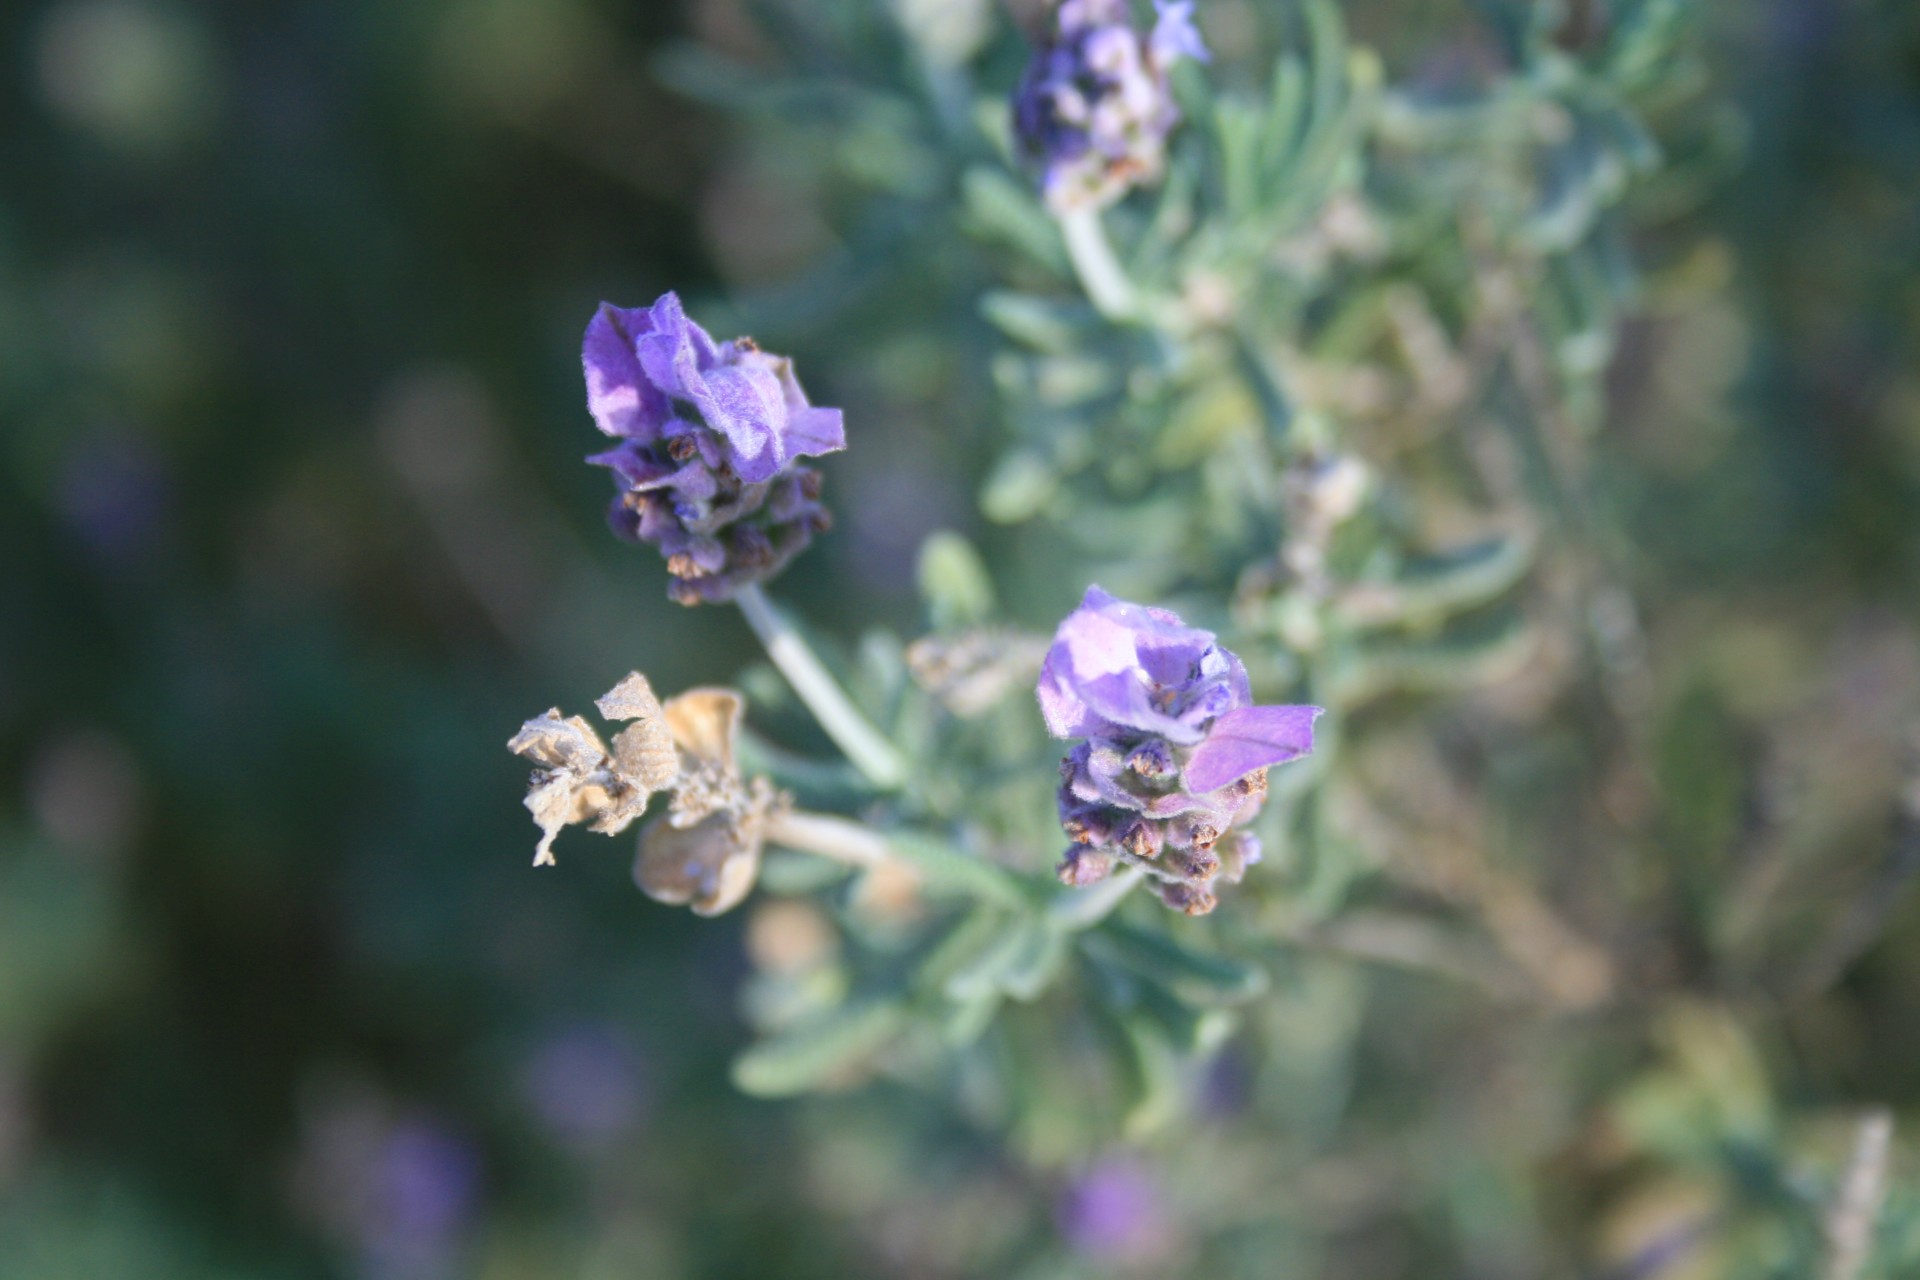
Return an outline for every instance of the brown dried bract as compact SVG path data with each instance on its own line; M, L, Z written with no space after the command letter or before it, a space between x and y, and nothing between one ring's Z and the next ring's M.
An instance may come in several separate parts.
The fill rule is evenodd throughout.
M679 759L661 708L644 677L632 672L595 704L607 719L634 721L616 737L611 752L593 727L580 716L562 717L557 707L525 723L507 748L535 763L525 803L542 833L533 865L553 865L552 843L566 825L582 824L605 834L618 834L644 813L652 794L673 785L680 773Z
M653 819L642 831L634 873L636 884L652 899L674 905L689 905L696 914L714 917L742 901L757 880L769 816L786 802L764 779L755 779L753 785L744 789L741 809L715 809L689 825L678 825L679 812Z

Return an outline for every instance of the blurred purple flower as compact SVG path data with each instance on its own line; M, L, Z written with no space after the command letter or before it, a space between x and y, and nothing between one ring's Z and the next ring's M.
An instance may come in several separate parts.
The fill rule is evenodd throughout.
M1188 626L1173 612L1123 602L1091 586L1079 607L1060 625L1042 668L1037 693L1048 731L1056 737L1087 739L1064 757L1058 803L1063 826L1075 843L1059 870L1063 883L1085 884L1104 878L1115 860L1148 867L1168 905L1195 915L1213 909L1213 882L1224 874L1231 884L1261 858L1257 837L1233 829L1251 820L1265 798L1267 768L1309 755L1317 706L1253 706L1245 666L1209 632Z
M1094 1261L1110 1263L1146 1262L1166 1255L1174 1235L1164 1207L1165 1193L1150 1171L1136 1161L1114 1157L1098 1162L1066 1189L1057 1206L1056 1220L1059 1231L1075 1251Z
M368 1203L369 1219L363 1226L362 1246L370 1275L415 1278L451 1275L461 1242L477 1208L480 1179L479 1155L466 1139L431 1119L416 1117L400 1121L386 1134L369 1175L373 1195Z
M120 432L78 443L67 458L55 496L56 508L72 533L101 561L123 567L150 551L166 519L170 486L163 458L140 439Z
M1166 139L1181 117L1167 81L1168 68L1181 57L1206 61L1207 49L1192 21L1192 3L1156 1L1157 22L1145 38L1133 25L1127 0L1064 0L1057 9L1054 40L1035 52L1013 102L1015 129L1024 154L1039 172L1042 193L1056 215L1103 207L1122 197L1133 185L1156 181L1164 166Z
M565 1029L538 1045L528 1061L524 1079L527 1102L537 1117L564 1143L587 1148L605 1145L631 1130L643 1106L640 1058L611 1028L588 1024Z
M603 303L586 330L582 348L589 409L601 431L621 443L587 461L613 470L621 491L611 510L612 527L624 538L658 545L675 580L669 594L682 603L726 600L744 585L769 578L831 522L819 499L820 475L797 461L845 448L842 411L810 405L788 359L763 352L746 337L720 344L686 316L677 295L668 292L650 308L624 309Z

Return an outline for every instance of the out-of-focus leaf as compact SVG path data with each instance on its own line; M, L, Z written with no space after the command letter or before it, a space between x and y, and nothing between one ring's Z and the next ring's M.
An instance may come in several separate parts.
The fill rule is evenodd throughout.
M1091 952L1137 972L1186 1000L1198 1003L1229 1003L1250 999L1267 989L1267 973L1258 965L1221 954L1200 952L1181 943L1164 933L1154 932L1111 920L1097 930L1084 934L1081 945Z
M1122 1124L1128 1137L1137 1139L1159 1131L1179 1117L1186 1107L1186 1080L1181 1057L1161 1025L1150 1018L1138 1014L1120 1017L1119 1028L1127 1054L1131 1098Z
M910 1022L906 1010L894 1001L874 1000L847 1005L754 1045L736 1059L731 1072L735 1085L743 1091L761 1097L791 1096L856 1077L874 1055L891 1043Z
M1064 245L1056 223L1027 189L1006 172L981 165L968 170L961 181L965 228L981 240L1006 244L1062 277L1069 271Z
M967 1004L992 993L1003 993L1023 1002L1035 999L1048 985L1067 954L1066 936L1037 914L1023 914L1005 919L971 962L957 969L944 983L943 992L956 1003Z
M1058 478L1052 466L1036 452L1021 450L1004 455L988 477L980 496L981 509L988 519L1004 524L1015 524L1031 519L1046 507L1058 488Z
M1005 869L946 843L914 832L898 830L885 833L890 847L920 875L923 891L934 896L956 896L1023 909L1031 908L1034 900L1022 882Z
M944 983L943 991L948 998L957 1002L965 1002L990 993L1006 990L1006 980L1032 946L1034 936L1043 926L1031 916L1023 914L1001 918L995 931L970 962L956 970Z
M919 587L935 631L947 631L980 624L992 615L996 603L992 579L978 551L964 536L948 530L938 530L928 536L920 548L917 574Z
M1098 317L1083 303L1043 298L1007 290L996 290L982 298L980 307L982 315L1009 337L1036 351L1056 355L1072 352L1083 342L1091 330L1088 321Z
M1039 919L1001 977L1001 985L1008 994L1017 1000L1028 1002L1038 998L1058 973L1069 952L1068 940L1064 933Z
M1527 533L1514 533L1465 546L1441 555L1410 561L1389 581L1360 583L1342 594L1334 607L1343 620L1355 625L1378 626L1418 622L1468 610L1489 602L1519 583L1533 563L1534 539Z
M1008 913L998 907L982 906L965 915L920 961L915 979L920 985L943 991L949 981L978 963L980 959L1006 932L1010 919Z
M1500 678L1518 669L1537 648L1537 635L1523 614L1516 607L1464 619L1431 636L1383 635L1360 641L1337 660L1332 679L1336 704L1352 706L1393 692L1433 692L1469 686Z

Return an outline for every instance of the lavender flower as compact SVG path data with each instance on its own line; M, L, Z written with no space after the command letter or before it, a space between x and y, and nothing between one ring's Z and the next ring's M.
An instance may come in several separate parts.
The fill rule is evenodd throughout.
M1192 3L1156 1L1157 22L1144 39L1132 23L1127 0L1062 0L1056 13L1056 38L1035 54L1014 98L1014 125L1022 149L1040 174L1041 188L1051 210L1062 215L1112 204L1136 184L1155 182L1163 169L1166 138L1181 118L1168 85L1168 68L1181 57L1207 61L1208 52L1191 20Z
M1173 1227L1166 1210L1167 1191L1147 1167L1127 1158L1108 1158L1093 1166L1067 1188L1056 1208L1056 1222L1061 1234L1076 1252L1090 1261L1108 1264L1139 1264L1165 1260L1175 1241Z
M669 291L650 308L624 309L603 303L586 330L582 349L589 409L600 429L621 443L587 461L613 470L620 487L609 518L620 537L658 545L674 578L669 594L682 604L727 600L743 585L769 579L831 522L819 500L821 476L797 461L846 447L841 410L810 406L787 358L765 353L746 337L720 344L685 315L678 297Z
M1317 706L1253 706L1245 667L1208 632L1187 626L1173 612L1126 603L1090 586L1079 608L1060 625L1043 665L1037 692L1048 731L1057 737L1087 739L1066 755L1058 800L1061 823L1074 842L1058 871L1063 882L1078 885L1104 879L1117 861L1147 868L1168 905L1194 915L1213 910L1215 880L1234 882L1261 856L1257 836L1238 828L1252 819L1265 799L1267 768L1310 754Z

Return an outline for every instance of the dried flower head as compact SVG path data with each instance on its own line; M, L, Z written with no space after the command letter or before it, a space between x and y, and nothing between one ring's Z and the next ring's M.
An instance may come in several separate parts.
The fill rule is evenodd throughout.
M1014 97L1014 124L1021 148L1038 171L1043 195L1055 214L1101 208L1121 198L1133 185L1156 182L1164 166L1166 139L1181 117L1167 81L1169 67L1183 56L1205 62L1209 54L1192 21L1192 3L1156 1L1157 21L1145 37L1134 27L1127 0L1063 0L1055 14L1055 37L1035 54Z
M711 917L732 908L746 895L757 879L767 826L790 802L764 778L743 781L734 762L734 739L745 702L731 689L706 688L689 691L666 703L665 716L680 755L680 774L668 813L651 821L642 831L634 875L639 888L660 902L690 905L694 913Z
M1172 611L1129 604L1090 586L1080 606L1060 625L1041 671L1037 694L1048 729L1056 737L1086 739L1064 758L1058 801L1062 826L1074 842L1059 870L1062 882L1079 885L1104 879L1116 862L1142 866L1158 880L1163 901L1194 915L1213 909L1215 881L1235 882L1261 856L1258 839L1240 828L1256 814L1265 798L1268 768L1310 754L1317 706L1253 706L1245 667L1208 632L1187 626Z
M586 330L582 348L589 409L601 431L620 443L587 461L613 470L620 489L609 518L619 536L659 547L674 578L670 595L685 604L729 599L741 586L770 578L831 522L820 499L821 475L797 462L846 447L841 410L811 406L787 358L762 351L748 338L719 343L685 314L677 295L669 292L648 308L624 309L603 303Z
M644 814L653 793L672 791L668 811L649 822L641 834L634 879L650 897L714 916L740 902L756 881L767 826L789 803L765 778L742 779L734 760L734 740L744 704L737 691L717 688L694 689L660 704L643 676L633 672L595 703L605 719L630 721L607 748L596 731L581 717L562 717L557 708L527 722L508 747L535 762L526 803L542 833L534 865L552 865L551 843L565 825L579 824L615 835Z
M598 734L581 716L562 717L557 707L526 723L508 744L509 750L536 763L525 804L543 833L533 864L553 865L551 845L564 825L582 824L605 834L618 834L645 811L651 795L672 785L680 769L660 706L644 676L632 672L596 703L605 719L634 721L616 736L610 752Z

